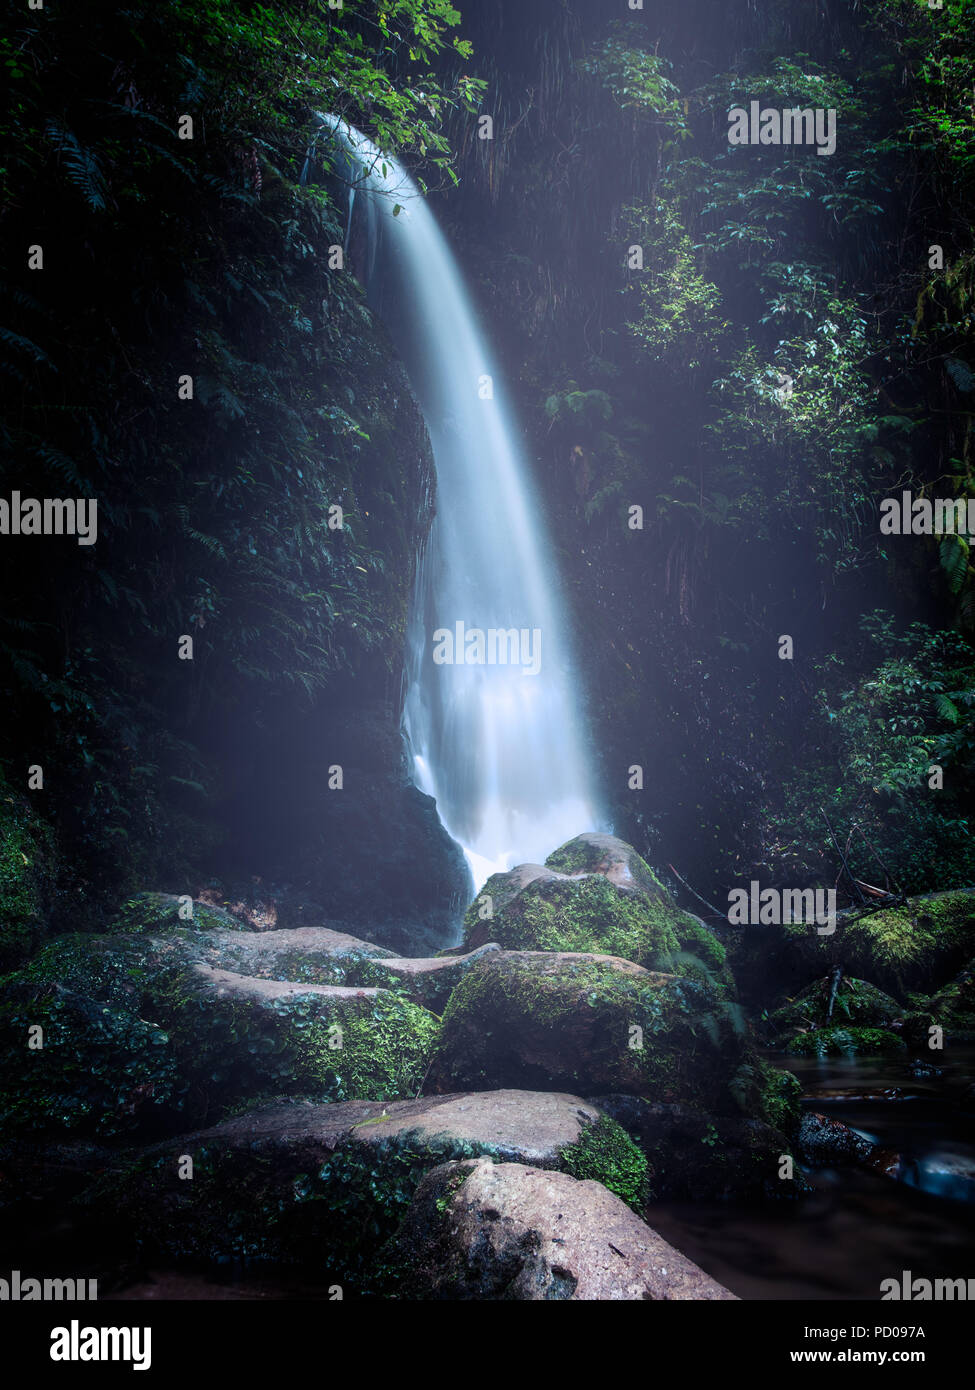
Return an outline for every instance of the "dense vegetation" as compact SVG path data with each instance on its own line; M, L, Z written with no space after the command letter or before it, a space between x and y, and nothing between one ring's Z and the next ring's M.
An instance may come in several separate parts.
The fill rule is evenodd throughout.
M50 4L4 22L3 194L2 365L8 403L2 430L2 495L97 497L99 541L83 549L69 539L4 538L0 665L5 715L0 750L12 789L26 789L29 765L44 769L30 804L56 823L64 849L63 897L71 925L116 881L181 883L231 840L247 854L266 832L286 841L306 812L332 764L357 760L342 732L342 705L393 704L412 566L429 518L430 450L407 384L353 277L328 268L327 246L343 243L342 190L302 179L308 157L321 172L329 151L315 147L317 110L330 109L368 124L382 142L422 156L431 181L450 170L439 126L445 109L476 92L462 75L448 90L428 69L445 44L462 60L467 46L450 36L458 17L445 0L399 0L336 11L321 3L270 5L240 1ZM28 269L29 247L42 246L43 269ZM193 661L180 659L181 638L193 637ZM328 527L335 505L344 509L342 530ZM350 695L357 674L369 693Z
M577 621L592 731L617 831L712 894L752 873L788 882L831 880L839 867L822 812L834 826L859 876L916 890L970 882L975 575L965 538L880 536L877 506L887 494L968 495L971 485L973 236L965 211L975 191L973 0L948 0L940 12L916 0L652 4L611 17L597 1L519 0L454 8L445 0L306 0L48 4L5 19L0 363L6 387L1 495L98 497L99 543L5 538L0 549L5 871L19 952L45 913L85 926L119 885L179 888L188 874L273 874L334 888L338 912L379 882L368 856L399 843L402 859L375 891L391 904L402 865L420 863L432 901L452 879L424 808L390 800L405 613L413 567L430 514L430 453L404 377L353 276L329 267L325 249L345 241L344 208L313 113L339 110L412 165L430 189L488 312L533 442ZM752 99L838 108L838 152L727 144L727 109ZM319 795L330 763L358 759L375 774L371 792L344 819ZM375 828L383 811L417 818L419 840ZM494 115L495 139L478 140L480 111ZM627 789L631 764L644 765L645 790ZM794 638L794 660L779 660L780 635ZM628 528L631 505L644 507L644 530ZM27 269L33 245L43 246L44 270ZM332 506L344 508L344 530L327 528ZM35 763L45 787L24 794Z
M715 893L752 873L789 882L831 880L840 869L827 817L859 877L885 885L885 871L908 892L975 878L968 814L972 792L975 578L965 537L881 536L877 511L885 495L971 496L973 238L965 208L975 173L971 0L933 11L918 0L824 3L654 6L607 23L604 6L536 3L505 11L512 31L492 44L486 15L470 15L499 133L493 146L468 147L455 226L516 366L575 600L593 722L618 831ZM836 107L839 146L829 158L802 146L731 147L727 138L729 108L756 99L769 106ZM628 788L630 765L644 766L645 790ZM629 529L631 505L643 506L644 530ZM779 659L780 636L793 638L794 660Z

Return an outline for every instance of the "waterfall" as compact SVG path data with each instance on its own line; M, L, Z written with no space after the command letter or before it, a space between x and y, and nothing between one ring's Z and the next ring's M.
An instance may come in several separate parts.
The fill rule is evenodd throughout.
M437 481L436 517L419 563L409 625L404 726L418 787L435 798L443 825L464 850L478 889L492 872L523 862L541 862L555 848L579 832L600 828L578 716L570 642L548 538L504 387L453 255L428 205L407 173L358 131L333 117L322 117L352 159L350 203L364 204L369 242L364 277L370 302L383 317L405 362L432 441Z

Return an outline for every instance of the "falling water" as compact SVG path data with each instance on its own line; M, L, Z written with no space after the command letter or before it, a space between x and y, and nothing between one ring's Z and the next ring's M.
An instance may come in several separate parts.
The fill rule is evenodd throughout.
M409 371L432 441L437 481L437 513L419 566L409 629L404 730L413 757L415 784L435 798L443 825L465 850L477 888L493 872L521 862L538 862L572 835L599 827L578 721L568 634L544 527L500 377L453 256L431 210L408 174L356 130L331 117L323 119L356 162L350 203L361 198L367 221L367 291L374 306L387 285L396 311L385 316ZM518 663L506 638L497 664L465 664L463 656L479 656L471 631L518 631ZM462 622L465 638L451 655L443 634L455 638ZM440 657L453 655L453 665L434 661L435 645Z

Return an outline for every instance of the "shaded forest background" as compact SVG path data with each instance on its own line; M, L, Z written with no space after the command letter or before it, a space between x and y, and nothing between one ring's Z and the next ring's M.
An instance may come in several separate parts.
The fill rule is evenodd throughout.
M410 787L398 734L405 620L415 562L435 505L429 445L405 376L350 267L328 270L326 247L344 241L344 190L302 180L319 110L340 111L422 178L474 288L520 407L575 621L593 746L616 832L720 902L733 882L832 883L839 867L822 811L847 842L855 874L913 891L971 883L975 575L965 538L881 537L877 509L886 495L970 496L972 456L975 139L975 0L893 0L655 4L636 12L587 0L504 0L453 7L442 0L252 3L48 4L6 16L3 32L0 367L4 381L2 495L98 497L99 543L2 537L0 956L15 961L49 928L98 926L107 903L135 887L274 896L282 925L318 908L402 944L442 943L467 884L429 799ZM727 109L749 101L838 108L838 152L727 146ZM328 766L344 766L342 795L327 791ZM29 765L44 767L44 789L26 792ZM494 116L494 140L478 139L479 113ZM44 271L28 271L28 247L43 245ZM779 661L779 635L794 638L795 660ZM627 528L630 505L644 507L644 531ZM338 503L346 528L327 530L328 507ZM633 763L645 767L644 790L627 787ZM194 116L194 139L177 138L182 114ZM643 246L644 270L627 268L631 245ZM182 373L194 377L194 400L178 398ZM177 657L184 634L195 639L191 663Z

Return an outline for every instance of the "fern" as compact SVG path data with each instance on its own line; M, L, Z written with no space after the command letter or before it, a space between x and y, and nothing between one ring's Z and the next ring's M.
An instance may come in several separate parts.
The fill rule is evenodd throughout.
M939 556L942 569L945 573L949 589L952 594L958 594L962 588L968 568L969 546L967 539L957 535L944 537L939 548Z
M92 211L98 212L105 211L107 204L107 187L103 173L96 157L90 150L86 150L69 130L56 121L50 121L46 132L50 141L64 162L69 179L82 194Z

